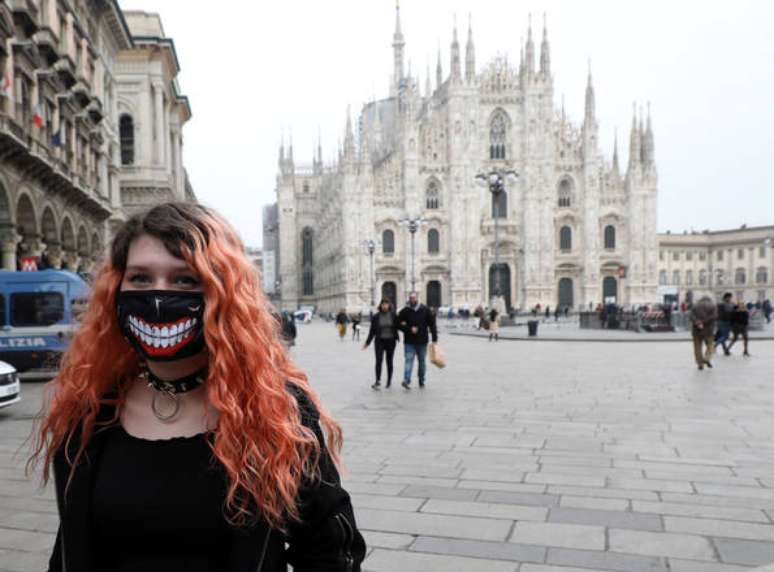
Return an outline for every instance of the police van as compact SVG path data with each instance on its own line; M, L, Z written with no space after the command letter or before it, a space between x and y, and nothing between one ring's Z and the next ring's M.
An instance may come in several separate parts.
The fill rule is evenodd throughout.
M0 271L0 359L10 364L19 372L38 370L56 371L59 359L73 333L75 318L85 306L90 287L80 276L70 271L58 270L44 270L27 272Z

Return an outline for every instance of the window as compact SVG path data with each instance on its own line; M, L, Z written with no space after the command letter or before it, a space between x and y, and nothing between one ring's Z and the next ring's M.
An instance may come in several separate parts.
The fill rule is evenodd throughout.
M686 254L686 261L692 261L693 257L693 252L691 251L687 251Z
M507 117L503 111L498 111L491 120L490 129L490 160L506 159L506 150L507 130L508 126Z
M737 250L737 256L738 260L743 260L744 258L744 249L741 249L741 248Z
M439 231L436 229L430 229L427 236L428 242L428 252L431 254L438 254L440 250L440 240Z
M759 267L756 272L756 284L764 284L768 282L768 272L766 267Z
M686 277L685 282L687 286L692 286L693 284L693 272L689 269L686 273Z
M675 251L672 253L672 257L673 261L679 261L680 257L680 255L679 251Z
M571 251L572 247L572 229L568 226L563 226L560 230L560 251Z
M717 255L716 257L717 261L723 261L723 251L719 251L721 250L717 251Z
M725 277L724 272L722 269L717 269L716 272L716 286L720 286L724 285L725 281Z
M680 284L680 271L678 270L674 270L676 271L673 271L672 281L673 285L679 286Z
M303 278L302 291L304 296L310 296L314 294L314 281L313 258L313 230L309 227L305 227L302 232L302 280Z
M659 273L659 284L662 285L667 285L667 271L662 269Z
M4 296L0 294L0 326L5 326L6 324L6 315L5 302L5 298Z
M134 164L134 128L132 116L126 114L121 116L119 125L121 152L121 161L122 165L130 165Z
M661 251L659 253L659 259L660 261L664 261L664 253L665 252Z
M302 187L304 193L309 193L310 189L310 186L308 181L304 181Z
M559 183L558 194L558 206L562 208L567 208L571 207L572 199L572 183L570 179L564 179Z
M699 260L701 261L705 261L706 259L706 254L704 251L700 251L699 254Z
M701 269L699 273L699 285L704 286L706 285L707 281L707 274L706 270Z
M765 258L766 254L766 246L760 246L759 249L759 258Z
M426 194L426 209L440 209L440 192L438 182L432 179L427 185Z
M492 211L492 218L507 218L507 191L502 190L497 193L491 193Z
M604 228L604 248L610 250L614 250L616 245L616 231L615 226L609 225Z
M744 285L746 282L746 273L744 269L742 268L737 268L735 272L735 284L740 285Z
M388 255L392 255L395 251L394 236L394 232L388 229L383 231L382 236L382 248L383 254Z
M57 292L48 292L46 293L20 293L11 295L11 325L17 327L50 326L64 319L64 296Z

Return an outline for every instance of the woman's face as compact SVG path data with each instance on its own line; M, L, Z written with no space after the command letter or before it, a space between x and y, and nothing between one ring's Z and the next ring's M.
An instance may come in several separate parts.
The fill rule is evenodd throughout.
M382 303L380 307L380 310L385 313L389 311L390 305L387 303Z
M127 260L127 266L120 287L121 291L138 290L167 290L201 292L203 288L201 279L183 260L172 255L158 238L144 234L135 239L130 245Z

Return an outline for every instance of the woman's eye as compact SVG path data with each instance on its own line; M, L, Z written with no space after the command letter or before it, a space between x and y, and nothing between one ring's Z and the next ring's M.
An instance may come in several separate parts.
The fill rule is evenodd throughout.
M147 275L143 274L136 274L129 277L129 282L134 283L145 283L150 281L150 279Z
M187 286L198 286L199 282L196 278L189 276L181 276L176 278L176 283L178 283Z

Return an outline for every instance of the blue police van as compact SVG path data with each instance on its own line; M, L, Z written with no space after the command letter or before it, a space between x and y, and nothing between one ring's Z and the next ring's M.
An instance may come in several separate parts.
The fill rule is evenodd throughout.
M56 370L59 359L73 333L77 316L85 307L89 293L89 286L77 273L61 270L44 270L27 272L0 271L0 359L14 366L19 373L31 370Z

